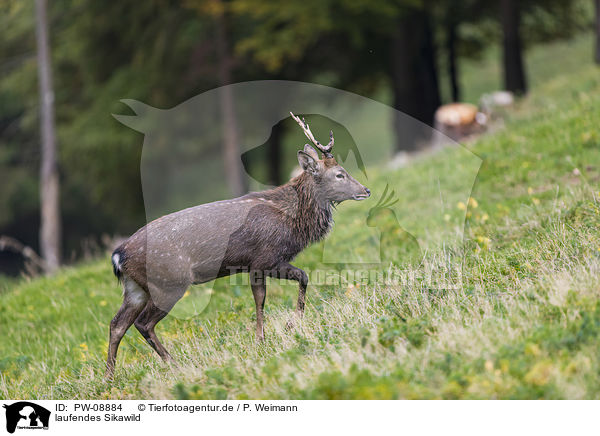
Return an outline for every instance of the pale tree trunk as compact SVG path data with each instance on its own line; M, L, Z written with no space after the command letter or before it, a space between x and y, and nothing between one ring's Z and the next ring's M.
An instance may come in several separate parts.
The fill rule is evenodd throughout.
M224 13L220 13L216 18L216 45L218 60L218 69L219 81L222 87L219 90L220 108L223 128L224 144L224 164L227 181L233 195L237 197L243 195L247 190L247 183L241 158L241 154L239 144L239 134L235 109L235 105L233 93L230 86L231 82L232 56L228 45L226 17Z
M40 251L46 265L47 272L54 272L60 264L61 252L61 221L59 197L59 181L54 120L54 96L52 85L51 63L48 30L47 5L46 0L36 0L36 18L37 58L39 81L40 104L41 158L40 181L41 222L40 235Z
M595 11L596 15L595 26L596 39L595 54L595 59L596 63L600 64L600 0L595 0Z

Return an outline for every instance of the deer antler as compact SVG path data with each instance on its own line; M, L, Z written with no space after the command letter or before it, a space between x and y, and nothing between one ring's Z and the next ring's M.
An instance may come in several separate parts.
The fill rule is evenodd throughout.
M311 131L307 123L304 118L300 119L300 117L296 116L291 112L290 113L293 119L299 124L307 138L323 153L325 157L333 157L331 151L333 147L334 143L333 130L330 131L330 140L327 146L323 146L314 136Z

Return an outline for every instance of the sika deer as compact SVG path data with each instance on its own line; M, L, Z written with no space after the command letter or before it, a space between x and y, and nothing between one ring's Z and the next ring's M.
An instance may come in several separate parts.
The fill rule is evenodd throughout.
M305 272L289 263L308 245L324 238L333 224L332 205L349 199L362 200L370 197L370 191L347 173L336 161L331 151L334 144L333 131L327 147L317 141L304 120L291 114L302 128L306 136L323 155L320 160L316 150L307 144L298 153L298 160L303 172L284 185L266 191L250 193L235 199L200 205L164 216L143 227L116 249L112 255L114 273L123 283L124 302L111 323L106 375L110 379L114 372L117 350L122 338L132 323L163 360L168 361L172 358L153 332L156 324L165 317L191 284L203 283L221 277L242 272L249 273L257 314L256 336L258 340L264 340L263 311L266 294L265 280L267 276L297 281L300 285L296 312L299 317L303 316L308 277Z

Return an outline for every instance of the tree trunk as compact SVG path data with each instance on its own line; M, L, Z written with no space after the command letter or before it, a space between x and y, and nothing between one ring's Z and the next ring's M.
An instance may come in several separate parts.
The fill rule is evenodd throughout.
M505 89L519 95L523 94L527 92L526 80L525 75L519 27L520 16L518 0L501 0L501 19L503 31L503 55L504 81Z
M448 75L450 81L451 97L452 101L456 102L460 101L460 88L457 69L457 55L456 51L457 35L457 25L455 21L450 18L447 27L446 43Z
M600 64L600 0L595 0L595 11L596 15L595 26L596 39L595 54L595 59L596 63Z
M61 252L61 222L59 196L59 181L54 120L54 95L52 85L51 63L48 30L47 7L47 0L36 0L36 23L37 53L40 100L41 159L40 182L41 219L40 238L40 251L46 265L47 272L54 272L60 264Z
M221 87L219 91L220 107L222 119L224 142L223 154L225 171L228 184L233 195L237 197L243 195L247 190L247 181L245 177L244 172L239 144L239 134L235 109L235 105L233 93L231 87L226 85L231 84L232 72L232 56L228 44L227 31L228 33L226 18L223 12L217 16L215 21L216 27L216 47L218 59L218 68L219 80Z
M397 28L391 42L391 74L395 109L413 117L428 125L412 125L407 129L405 118L400 116L395 117L394 126L396 133L396 150L415 150L419 145L429 141L432 130L429 126L433 125L435 110L440 106L440 99L433 37L427 11L415 9L407 12L399 21Z
M269 140L268 154L269 170L269 175L270 183L276 186L282 185L281 166L281 143L284 129L283 128L284 123L279 121L272 129L271 136Z

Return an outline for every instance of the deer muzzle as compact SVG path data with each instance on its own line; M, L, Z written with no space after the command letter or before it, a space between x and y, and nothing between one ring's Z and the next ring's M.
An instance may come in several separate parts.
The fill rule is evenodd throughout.
M360 194L356 194L353 196L353 200L357 200L358 201L366 199L370 197L370 191L369 189L365 187L364 190L365 192Z

